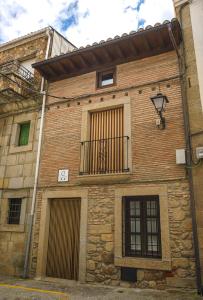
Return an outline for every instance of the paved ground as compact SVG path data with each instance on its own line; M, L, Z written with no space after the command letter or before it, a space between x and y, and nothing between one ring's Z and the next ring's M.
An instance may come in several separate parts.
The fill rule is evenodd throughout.
M0 300L82 300L145 300L202 300L203 298L197 295L196 291L186 290L183 291L172 289L165 291L159 291L147 289L146 290L122 288L120 287L111 287L82 284L74 284L65 282L55 283L48 282L42 281L30 280L25 280L13 278L5 278L0 277Z

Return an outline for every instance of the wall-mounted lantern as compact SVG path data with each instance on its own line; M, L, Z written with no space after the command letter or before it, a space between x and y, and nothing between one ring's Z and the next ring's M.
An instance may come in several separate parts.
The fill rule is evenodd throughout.
M159 93L155 96L151 97L150 98L159 116L159 122L157 122L157 126L161 129L164 129L165 127L165 118L161 115L163 114L161 113L165 111L166 103L168 103L169 102L166 96L161 93Z

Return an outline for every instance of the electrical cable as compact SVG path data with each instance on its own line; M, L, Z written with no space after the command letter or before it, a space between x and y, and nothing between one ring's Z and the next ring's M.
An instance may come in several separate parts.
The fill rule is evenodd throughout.
M0 71L0 75L4 76L6 78L17 85L18 87L23 88L29 91L31 91L35 93L40 95L44 95L45 93L46 92L39 92L38 90L31 88L25 86L19 83L8 76L1 72ZM67 100L71 100L71 98L65 97L61 97L53 95L47 94L46 94L47 96L58 99Z
M188 169L192 169L196 168L200 166L202 162L202 159L198 159L200 160L196 163L192 163L195 165L193 166L186 166L188 165L184 166Z

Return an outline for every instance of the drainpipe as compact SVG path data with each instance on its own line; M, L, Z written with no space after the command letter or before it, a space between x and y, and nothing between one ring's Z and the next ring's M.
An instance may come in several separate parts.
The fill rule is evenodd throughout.
M188 174L190 194L191 204L192 227L193 233L194 248L195 258L196 274L196 278L197 290L198 294L203 295L203 287L201 281L201 267L200 262L199 245L197 229L196 216L196 208L194 192L194 188L192 172L192 147L190 129L189 119L188 106L188 101L186 87L185 83L186 69L185 52L184 35L183 38L183 55L180 55L177 44L176 44L174 36L170 26L168 28L171 41L176 51L179 63L179 67L182 77L183 75L183 80L181 81L182 101L183 112L184 122L184 127L186 146L186 158L188 169ZM182 12L185 7L191 3L191 1L187 1L187 2L180 6L179 12L181 29L182 29Z
M42 141L42 137L44 121L45 111L46 96L46 92L44 90L45 81L44 77L42 77L40 93L43 94L42 107L41 113L40 126L38 144L36 162L34 185L32 199L31 210L30 214L28 218L28 232L26 248L25 253L24 269L23 274L23 278L27 278L28 276L29 262L29 257L32 238L32 230L34 218L36 199L37 187L39 171L40 159ZM50 49L52 37L51 31L53 31L52 27L47 29L47 34L48 38L47 47L45 57L46 60L49 56Z

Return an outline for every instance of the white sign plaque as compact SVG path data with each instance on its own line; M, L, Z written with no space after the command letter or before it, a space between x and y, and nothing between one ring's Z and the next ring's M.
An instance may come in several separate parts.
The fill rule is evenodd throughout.
M69 170L67 169L62 169L58 171L58 182L67 182L69 179Z

